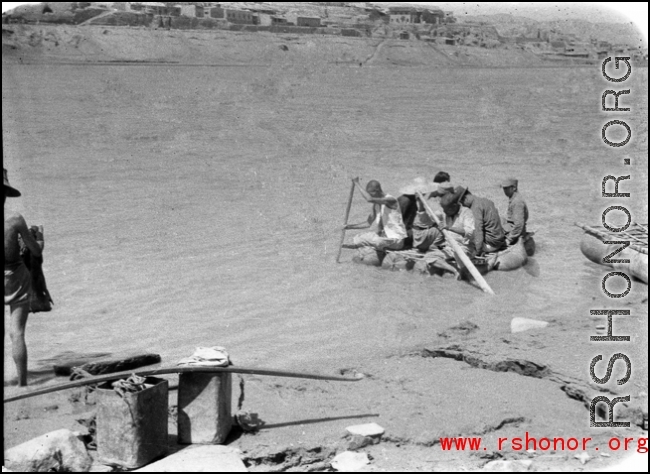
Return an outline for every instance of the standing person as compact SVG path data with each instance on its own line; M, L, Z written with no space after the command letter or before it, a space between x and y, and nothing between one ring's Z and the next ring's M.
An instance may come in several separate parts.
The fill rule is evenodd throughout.
M501 185L505 194L509 199L506 221L504 228L506 235L506 241L508 246L515 245L519 239L525 237L526 233L526 225L529 216L527 206L524 200L518 191L518 180L513 178L508 178L503 181Z
M20 253L19 236L34 256L41 257L43 242L37 242L33 237L22 215L17 212L5 210L4 221L4 277L5 305L9 305L11 314L10 335L12 343L12 355L16 366L18 377L18 385L27 386L27 350L25 342L25 329L30 307L31 285L31 276L22 259ZM22 194L9 184L7 170L3 168L3 177L5 204L7 197L18 197Z
M506 246L506 238L497 209L491 200L472 195L467 188L459 187L455 189L453 200L468 208L472 211L475 223L474 236L474 246L477 256L481 256L485 253L491 253L499 251Z
M367 246L380 250L392 249L399 250L403 248L404 242L408 235L404 224L399 204L396 198L388 194L384 193L379 182L375 180L368 181L365 191L360 184L357 177L353 181L364 198L373 205L371 213L367 219L367 223L345 225L345 229L363 229L370 228L373 223L377 222L377 231L356 235L353 240L354 244L345 247L349 248L357 248Z

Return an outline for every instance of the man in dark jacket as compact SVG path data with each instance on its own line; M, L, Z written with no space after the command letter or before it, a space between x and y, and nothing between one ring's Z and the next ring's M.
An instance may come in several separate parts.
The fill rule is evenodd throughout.
M454 191L454 196L457 202L471 210L475 220L474 241L475 250L477 256L481 256L485 253L497 252L506 246L506 238L497 209L491 200L472 195L467 188L457 187Z
M518 180L513 178L509 178L503 181L501 185L505 194L509 199L506 223L504 226L508 246L516 244L518 240L526 235L526 224L528 220L528 209L524 200L518 191Z

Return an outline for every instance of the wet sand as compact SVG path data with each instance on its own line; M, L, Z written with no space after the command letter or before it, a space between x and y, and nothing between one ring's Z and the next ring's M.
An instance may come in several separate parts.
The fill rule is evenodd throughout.
M647 222L647 70L636 68L629 84L634 112L625 116L636 137L621 151L603 146L599 130L608 117L599 112L601 92L610 86L600 76L600 67L544 69L460 69L329 66L297 62L279 67L92 66L3 64L3 109L5 160L12 183L25 197L9 203L32 224L45 225L45 274L56 305L51 313L31 314L27 330L32 387L57 383L50 371L52 361L94 352L150 351L160 353L166 366L189 354L198 346L225 345L236 364L334 374L360 372L371 376L355 385L247 377L245 409L258 412L271 428L235 441L251 459L290 448L335 447L345 426L368 420L386 427L386 442L371 448L375 467L426 470L448 466L480 467L488 459L466 453L444 454L436 444L438 436L482 435L494 451L497 436L592 436L601 445L611 432L593 435L584 399L596 396L598 387L589 383L589 362L599 352L605 358L624 349L634 363L633 379L621 389L611 380L605 389L632 395L631 410L647 395L647 286L638 282L622 304L633 311L616 329L633 336L630 345L600 347L588 341L600 322L589 317L589 308L616 307L599 289L606 269L589 263L578 250L582 232L572 222L598 223L606 204L598 195L603 174L622 172L622 156L632 158L629 208L638 222ZM529 228L536 232L537 254L525 269L509 273L492 273L486 278L498 296L488 297L468 283L355 265L348 250L338 265L334 263L351 176L380 180L391 194L417 176L432 176L441 169L451 173L453 181L493 200L504 216L508 202L497 184L504 175L517 176L530 210ZM71 421L74 409L64 395L10 406L5 412L5 448ZM508 324L517 315L551 322L547 329L511 335ZM560 457L536 460L537 466L554 462L569 469L582 467L571 453L555 453ZM5 339L5 395L18 390L7 386L14 376L8 335ZM349 221L363 221L370 207L356 194ZM466 361L431 356L428 350L453 347ZM529 361L542 368L520 375L517 361ZM640 429L616 430L619 435L639 436ZM507 460L528 455L502 451ZM592 451L598 464L609 460ZM41 410L53 402L58 409ZM467 321L479 327L468 331Z

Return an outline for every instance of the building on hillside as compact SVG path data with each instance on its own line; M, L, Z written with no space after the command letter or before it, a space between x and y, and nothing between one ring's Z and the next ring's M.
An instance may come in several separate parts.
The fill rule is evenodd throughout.
M420 23L420 16L414 7L389 7L389 24L407 24Z
M356 29L348 28L342 28L341 31L341 35L345 37L361 37L363 36L362 32Z
M421 17L422 23L431 24L441 24L445 23L445 12L441 9L437 7L431 7L424 9L421 13Z
M271 15L271 24L275 26L285 26L289 23L287 19L283 17L273 15L272 17Z
M257 22L260 26L271 26L272 24L272 15L267 14L263 13L258 13L257 16L258 19Z
M321 18L319 17L310 17L298 16L296 22L297 26L302 27L321 27Z
M445 16L445 20L444 22L448 24L455 23L456 23L456 19L454 16L453 11L444 11Z
M591 57L591 52L587 49L586 45L578 42L571 44L566 46L563 55L566 56L576 58L587 58Z
M200 18L205 18L205 8L201 5L181 5L181 16Z
M204 7L204 17L208 18L219 19L225 19L226 15L226 13L225 9L224 9L219 6L214 6L212 7L207 7L209 8Z
M242 24L253 25L257 23L255 15L250 11L231 9L225 9L226 15L226 20L231 23L236 24Z
M170 16L181 16L181 6L167 6L167 4L160 2L125 2L125 11L135 11L148 14Z

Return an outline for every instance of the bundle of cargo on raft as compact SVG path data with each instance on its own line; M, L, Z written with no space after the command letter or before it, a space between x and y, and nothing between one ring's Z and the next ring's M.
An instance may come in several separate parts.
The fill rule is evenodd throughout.
M581 251L590 261L619 270L648 284L648 228L647 224L632 223L626 230L619 232L612 232L601 226L588 226L581 223L574 223L586 232L581 241ZM630 242L625 248L623 244L612 242ZM621 260L626 262L617 262Z
M427 274L442 274L443 271L430 264L436 259L443 258L439 252L422 252L414 248L402 250L391 250L381 251L368 247L363 247L357 250L357 262L380 267L393 270L412 270ZM528 257L534 254L534 245L533 233L529 233L512 246L493 254L489 254L485 257L476 257L469 259L482 275L494 270L505 271L511 271L524 267L528 261ZM462 265L454 259L449 262L454 264L459 270L463 270Z

